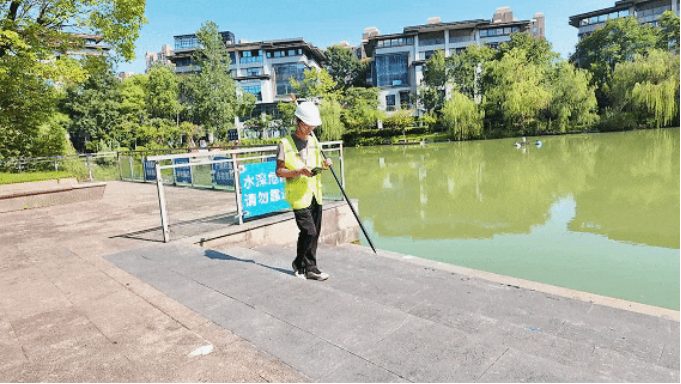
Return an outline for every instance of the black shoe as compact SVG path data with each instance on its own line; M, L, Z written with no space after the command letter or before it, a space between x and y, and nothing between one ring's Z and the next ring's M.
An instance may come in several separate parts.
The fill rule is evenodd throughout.
M327 279L329 278L329 274L321 272L316 266L315 267L311 267L306 270L305 274L305 278L309 279L322 281Z

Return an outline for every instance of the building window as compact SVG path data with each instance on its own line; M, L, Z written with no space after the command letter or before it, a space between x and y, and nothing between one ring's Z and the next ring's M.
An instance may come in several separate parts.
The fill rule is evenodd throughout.
M386 95L386 99L387 111L393 111L396 109L395 105L396 99L395 95Z
M245 72L245 76L255 76L260 75L260 68L246 68Z
M295 49L290 49L292 50L288 50L287 56L295 56L297 52Z
M450 30L449 33L449 42L452 43L460 43L472 41L474 40L473 31L471 30Z
M262 50L253 50L251 51L244 51L241 53L241 57L240 62L243 63L251 63L262 62Z
M193 35L188 36L179 36L175 37L175 50L191 49L198 48L201 46L198 41L197 37Z
M419 36L419 45L431 45L444 44L444 32L440 31L436 32L433 32L421 34Z
M413 37L405 37L403 38L395 38L391 39L381 40L377 42L377 48L397 47L395 46L411 45L415 42L414 41Z
M430 58L435 52L434 50L427 50L429 51L425 51L424 56L425 60L429 60Z
M257 85L259 86L243 86L242 88L244 92L252 94L256 96L257 101L262 101L262 99L261 86Z
M399 93L400 99L400 105L402 109L405 109L410 107L410 95L409 91L402 91Z
M231 64L235 64L236 62L236 56L234 52L229 52L229 55Z
M404 53L402 54L392 54L376 55L376 68L377 86L381 87L390 86L409 86L408 65L408 54Z
M292 78L299 82L304 79L305 64L294 63L296 64L283 64L274 66L276 85L276 95L284 96L294 91L290 84L289 79Z

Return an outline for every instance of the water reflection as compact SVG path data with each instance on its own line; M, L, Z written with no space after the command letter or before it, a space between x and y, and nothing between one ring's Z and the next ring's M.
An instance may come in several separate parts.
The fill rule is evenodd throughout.
M388 147L349 149L346 153L346 175L349 195L360 199L362 217L371 220L375 232L378 236L420 239L488 239L501 234L527 234L535 226L545 225L550 216L550 209L556 202L569 196L575 201L575 214L564 231L594 233L618 241L679 249L679 130L667 130L589 135L541 137L542 146L528 145L516 148L513 140L500 140L456 143L418 147Z

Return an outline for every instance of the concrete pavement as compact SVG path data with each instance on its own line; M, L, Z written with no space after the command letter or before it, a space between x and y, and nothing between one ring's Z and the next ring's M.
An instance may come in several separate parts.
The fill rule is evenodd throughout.
M327 282L303 281L291 275L290 262L295 254L294 248L270 247L251 249L233 247L211 251L187 243L127 251L106 257L114 264L219 325L250 341L313 380L325 382L509 382L526 381L559 382L679 382L679 321L653 316L455 273L434 264L425 266L405 261L398 255L382 252L377 257L364 247L349 245L338 247L321 246L319 253L320 266L332 276Z
M106 261L103 257L124 250L153 245L160 239L158 205L155 185L115 182L108 184L102 200L0 214L0 382L297 382L309 379L243 338L209 320ZM167 187L174 223L201 219L202 215L228 215L234 200L233 195L208 191L201 192ZM198 354L212 348L209 354Z

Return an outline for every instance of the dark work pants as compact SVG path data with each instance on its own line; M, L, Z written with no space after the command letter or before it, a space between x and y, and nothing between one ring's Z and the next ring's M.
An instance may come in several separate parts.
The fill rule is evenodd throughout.
M316 266L316 252L321 228L322 214L322 206L317 203L316 198L313 197L310 207L294 211L296 223L300 231L297 243L297 256L294 262L297 269L302 269Z

